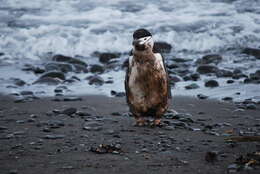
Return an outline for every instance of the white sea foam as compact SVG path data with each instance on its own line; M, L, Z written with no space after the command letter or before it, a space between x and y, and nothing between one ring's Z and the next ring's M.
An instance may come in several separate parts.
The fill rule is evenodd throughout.
M135 29L142 27L149 28L155 35L155 40L165 41L173 45L175 53L184 50L194 52L217 51L232 47L249 46L257 47L260 40L259 30L260 26L259 18L260 4L256 1L250 4L240 0L230 3L224 3L220 1L216 1L202 0L198 1L192 0L187 1L177 0L172 1L166 0L161 2L153 1L132 1L116 0L110 1L92 0L87 2L82 0L39 0L33 1L11 0L0 0L0 14L3 14L6 20L0 20L0 40L0 51L3 52L11 58L25 58L38 59L48 52L59 53L69 55L79 55L90 56L93 51L110 51L125 52L129 51L131 44L131 35Z

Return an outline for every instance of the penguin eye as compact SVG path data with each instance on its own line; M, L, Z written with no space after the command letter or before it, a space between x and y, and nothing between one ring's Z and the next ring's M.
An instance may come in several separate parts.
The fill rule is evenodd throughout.
M146 40L147 40L147 38L143 39Z

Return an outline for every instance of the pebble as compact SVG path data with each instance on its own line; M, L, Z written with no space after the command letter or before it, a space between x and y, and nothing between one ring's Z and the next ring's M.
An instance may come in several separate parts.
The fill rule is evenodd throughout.
M66 97L62 100L66 102L69 101L82 101L82 98L80 97Z
M215 80L208 80L210 81L205 82L205 87L211 87L212 88L220 86L219 85L219 83Z
M246 104L246 109L255 110L257 109L256 105L252 103L248 103L250 104Z
M95 85L100 86L104 84L105 82L103 78L97 75L93 75L95 76L90 76L85 79L89 80L89 84L91 85Z
M203 94L199 94L196 96L200 99L207 99L209 97Z
M105 68L103 66L99 65L92 65L90 69L90 72L93 73L101 74L105 72Z
M61 139L65 138L65 135L59 134L55 134L57 135L51 134L53 135L46 135L42 137L45 139L51 139L52 140Z
M61 113L67 115L72 115L76 113L77 111L77 109L72 107L70 108L68 108L62 111Z
M194 89L198 89L199 87L200 86L195 83L193 83L184 87L186 88L184 89L189 89L187 90Z

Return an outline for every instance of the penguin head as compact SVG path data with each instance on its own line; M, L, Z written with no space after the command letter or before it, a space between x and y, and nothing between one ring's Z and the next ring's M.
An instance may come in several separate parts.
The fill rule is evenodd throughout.
M140 51L144 51L150 49L152 50L153 48L154 42L152 36L152 35L148 30L144 29L139 29L135 31L133 35L133 44L134 50Z

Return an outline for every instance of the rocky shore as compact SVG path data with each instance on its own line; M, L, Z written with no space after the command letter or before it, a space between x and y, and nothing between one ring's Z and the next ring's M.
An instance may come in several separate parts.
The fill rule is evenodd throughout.
M226 173L260 173L260 158L259 154L260 148L259 140L260 132L260 105L256 103L256 108L250 109L244 109L235 105L212 100L205 100L187 97L174 97L169 110L163 117L163 127L133 127L134 120L128 112L128 108L124 98L118 97L114 98L102 96L60 97L43 98L25 102L18 102L13 98L1 96L0 105L0 166L2 174L37 173L159 173L211 173L215 174ZM248 137L253 139L243 141L235 139L239 137Z

